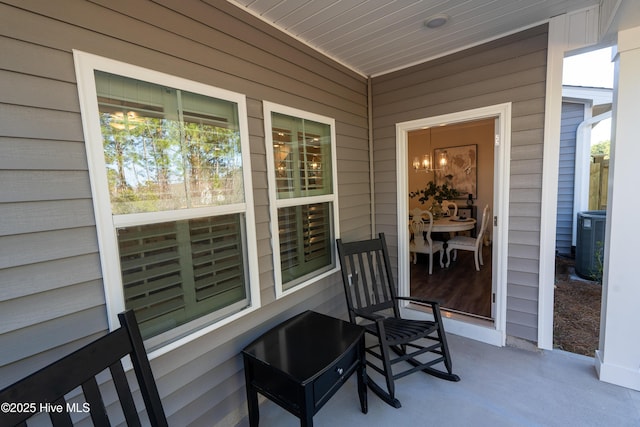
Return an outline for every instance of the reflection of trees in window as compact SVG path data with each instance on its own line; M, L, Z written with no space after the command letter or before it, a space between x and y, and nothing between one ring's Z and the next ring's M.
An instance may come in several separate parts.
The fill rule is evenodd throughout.
M115 214L186 208L214 204L224 204L242 201L241 160L240 140L238 131L229 127L225 119L182 113L183 120L173 120L163 117L162 108L146 106L142 109L117 110L116 103L122 105L123 101L100 102L100 115L106 165L113 209Z
M232 199L243 188L236 188L235 183L241 180L240 141L238 132L219 126L205 123L201 121L200 123L190 122L184 122L184 146L185 164L184 176L189 178L184 181L189 183L187 192L189 205L204 205L214 203L219 199L226 200Z

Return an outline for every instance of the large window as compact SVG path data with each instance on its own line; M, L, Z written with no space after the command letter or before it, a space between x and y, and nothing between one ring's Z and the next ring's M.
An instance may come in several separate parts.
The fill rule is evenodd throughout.
M152 348L187 337L195 331L211 328L258 305L258 297L256 275L248 266L255 263L256 256L245 104L244 96L174 77L82 53L75 52L95 206L108 308L111 317L125 309L134 309L144 338Z
M276 287L277 295L280 296L311 283L335 271L335 241L338 231L335 155L335 135L333 119L266 102L264 108L271 203L271 217Z

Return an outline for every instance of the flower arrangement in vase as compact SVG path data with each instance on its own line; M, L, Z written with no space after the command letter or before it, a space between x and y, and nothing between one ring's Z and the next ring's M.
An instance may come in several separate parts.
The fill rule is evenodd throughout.
M409 193L409 197L412 198L419 197L418 201L422 204L425 204L428 200L432 201L430 209L435 218L439 218L442 214L442 202L445 200L450 200L454 199L460 195L459 191L453 188L450 188L446 183L442 185L435 185L434 181L429 181L425 188Z

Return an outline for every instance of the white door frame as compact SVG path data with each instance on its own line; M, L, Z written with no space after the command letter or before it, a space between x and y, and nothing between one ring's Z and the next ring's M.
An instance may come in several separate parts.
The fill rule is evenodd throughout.
M415 120L396 124L396 146L398 241L398 271L399 295L410 296L410 269L408 232L408 180L409 164L407 155L408 151L408 132L426 127L491 118L497 118L496 128L500 132L496 134L494 158L494 195L492 212L497 224L493 221L493 277L496 291L495 318L492 326L468 322L445 315L444 322L448 332L498 346L504 346L506 339L507 254L508 250L508 217L510 174L511 124L511 103L504 103L475 109ZM405 316L412 318L430 317L422 311L412 309L409 304L401 308Z

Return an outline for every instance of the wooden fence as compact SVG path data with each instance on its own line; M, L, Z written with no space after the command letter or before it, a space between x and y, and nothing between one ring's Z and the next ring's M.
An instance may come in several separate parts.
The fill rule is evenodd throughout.
M609 164L609 158L605 159L603 155L592 156L593 161L590 165L589 203L589 210L605 210L607 204L608 186Z

